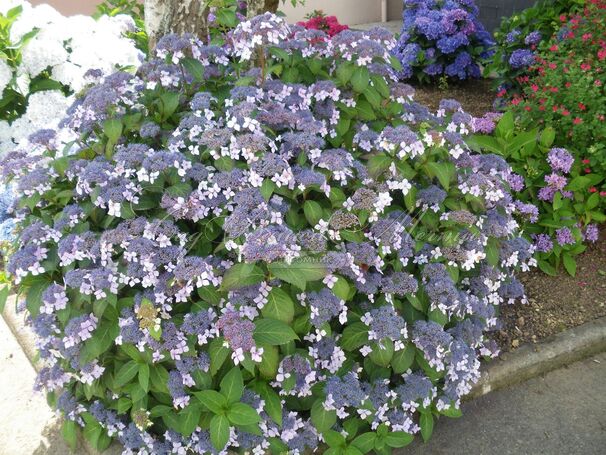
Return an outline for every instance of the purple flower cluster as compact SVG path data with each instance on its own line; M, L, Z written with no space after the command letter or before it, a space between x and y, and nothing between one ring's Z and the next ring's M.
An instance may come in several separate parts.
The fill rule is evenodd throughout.
M401 78L408 79L415 77L421 80L445 76L456 79L479 78L480 74L479 60L488 56L493 43L491 36L478 19L479 10L472 0L451 0L447 1L427 0L404 0L403 27L399 41L394 53L402 64Z

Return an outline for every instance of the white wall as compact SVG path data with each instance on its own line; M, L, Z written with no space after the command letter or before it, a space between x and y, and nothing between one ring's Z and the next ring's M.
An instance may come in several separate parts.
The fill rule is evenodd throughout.
M285 13L289 22L295 22L303 20L306 15L315 10L321 10L327 15L336 15L340 23L350 25L373 22L379 22L381 19L381 0L306 0L304 6L292 7L290 0L286 0L285 4L281 5L280 9Z

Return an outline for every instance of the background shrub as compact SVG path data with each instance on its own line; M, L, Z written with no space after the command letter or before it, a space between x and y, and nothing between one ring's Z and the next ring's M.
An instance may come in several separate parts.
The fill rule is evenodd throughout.
M585 5L586 0L538 0L534 6L512 16L503 18L499 29L494 32L495 43L495 53L487 62L485 71L486 75L495 76L495 85L498 89L500 97L509 97L520 91L524 77L528 75L529 67L534 64L539 44L544 41L548 41L567 19L569 14Z
M460 80L480 77L481 73L479 65L480 61L488 57L493 43L492 38L478 19L479 11L473 0L404 0L403 27L395 53L402 65L400 76L404 79L416 79L422 83L444 77L449 79Z
M582 13L574 16L560 29L554 38L542 46L536 63L533 67L520 95L511 100L510 108L523 128L534 127L535 125L552 127L556 133L555 144L571 149L578 161L589 160L584 167L591 176L595 192L605 191L604 179L606 175L606 10L592 5Z
M51 130L35 135L23 150L12 151L1 164L5 177L15 181L20 197L20 233L8 266L39 339L40 355L45 364L37 383L66 418L64 433L72 442L79 427L95 446L103 449L114 436L132 453L164 453L176 449L206 454L225 449L300 453L317 446L321 437L335 451L387 453L410 442L416 432L429 439L437 415L458 416L460 399L479 377L479 356L497 352L482 334L495 323L494 305L524 299L523 289L511 272L533 264L531 244L519 237L506 184L511 169L496 155L471 155L462 139L475 121L453 101L444 101L438 116L412 101L412 88L396 82L389 53L396 44L387 31L343 32L330 39L322 32L287 26L281 18L267 14L238 25L225 46L205 45L191 37L166 36L158 43L157 57L144 63L136 76L122 72L108 76L71 107L65 124L82 138L68 155L56 147Z
M33 6L24 1L12 1L0 5L0 153L4 153L29 135L42 128L56 128L75 98L76 93L95 80L92 70L110 73L120 68L137 66L142 55L132 40L122 35L137 33L135 22L131 17L123 14L111 16L102 14L95 19L85 16L64 17L47 4ZM72 136L60 139L65 143L72 141Z

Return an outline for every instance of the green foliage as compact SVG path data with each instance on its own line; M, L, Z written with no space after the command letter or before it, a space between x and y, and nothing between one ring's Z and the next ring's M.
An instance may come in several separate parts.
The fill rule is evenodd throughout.
M514 68L510 62L511 55L517 50L536 49L538 44L527 43L527 38L532 32L540 34L540 40L548 41L559 28L562 22L561 15L567 15L584 6L587 0L538 0L535 5L509 17L504 17L499 28L495 31L494 36L496 42L494 54L487 61L485 68L485 75L495 77L494 82L495 87L506 90L509 94L519 92L521 85L518 78L526 76L528 72L528 67Z
M536 206L538 210L538 217L535 221L527 218L523 229L528 239L533 242L537 241L537 236L546 236L553 244L553 248L546 251L539 250L536 256L539 268L546 273L554 275L561 265L573 276L576 270L575 256L586 250L583 232L588 224L606 222L606 217L599 205L605 203L598 193L590 190L605 178L595 173L587 174L581 158L577 155L570 171L563 177L567 183L563 190L555 192L553 199L545 200L541 195L549 185L546 181L546 177L553 175L554 171L548 160L548 155L554 144L555 132L552 128L526 130L514 124L513 115L510 111L504 115L498 124L493 135L476 135L468 142L475 150L496 154L505 158L512 168L513 172L523 180L524 188L514 194L520 201ZM557 241L557 232L563 228L571 230L575 242L561 246Z

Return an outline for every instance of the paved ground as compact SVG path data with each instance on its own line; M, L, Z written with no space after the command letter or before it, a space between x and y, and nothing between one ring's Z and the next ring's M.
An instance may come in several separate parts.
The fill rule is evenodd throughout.
M69 451L60 434L60 429L57 419L49 408L43 395L34 393L33 388L35 373L33 368L5 323L2 317L0 319L0 455L67 455Z
M435 428L434 436L427 445L417 444L400 451L398 455L596 455L606 454L606 352L588 360L576 363L568 367L528 381L518 386L489 394L463 405L464 416L460 419L442 419Z
M416 444L399 451L399 455L606 455L606 352L593 358L570 366L512 388L492 393L464 405L464 416L460 419L441 419L437 425L432 439L428 445ZM32 392L35 372L1 317L0 318L0 455L67 455L69 450L61 438L57 422L42 396ZM84 455L81 448L76 455Z
M376 27L382 27L387 29L393 33L393 34L397 34L401 33L403 21L399 20L394 21L382 22L360 24L352 25L351 28L361 30L367 30Z

